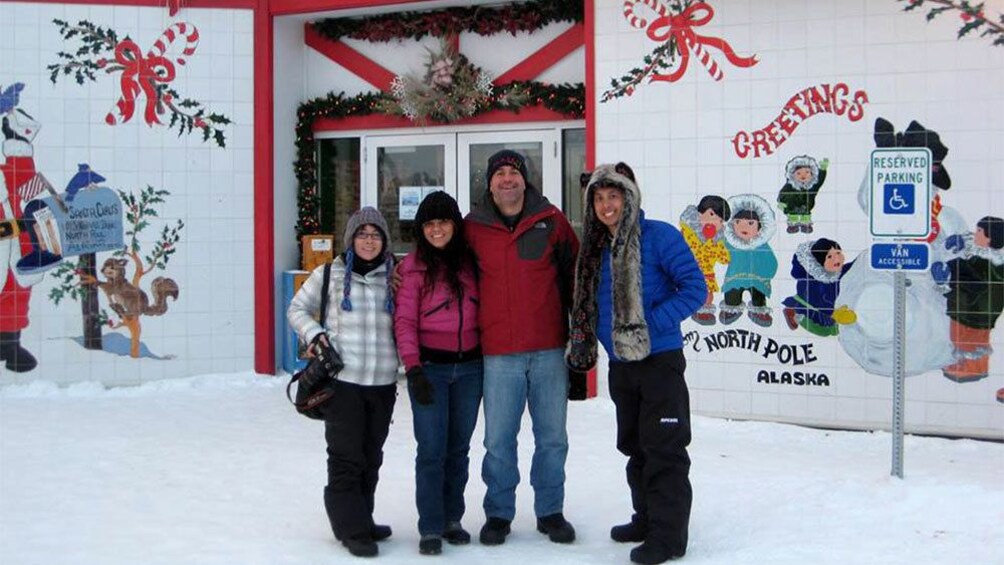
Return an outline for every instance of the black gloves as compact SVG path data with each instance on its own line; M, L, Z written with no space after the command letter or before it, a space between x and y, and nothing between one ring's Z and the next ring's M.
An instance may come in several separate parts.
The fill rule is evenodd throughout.
M421 366L417 366L410 369L405 373L408 381L408 386L412 393L414 400L420 405L427 406L434 403L434 392L432 383L427 379Z
M588 391L587 388L587 372L573 370L569 369L568 372L569 384L568 399L572 401L586 400Z

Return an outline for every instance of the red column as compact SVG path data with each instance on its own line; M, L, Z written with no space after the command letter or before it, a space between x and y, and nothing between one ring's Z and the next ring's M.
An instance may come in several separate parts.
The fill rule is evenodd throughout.
M256 0L254 20L254 231L254 321L255 339L254 368L257 373L273 375L276 369L274 243L273 220L274 216L273 109L273 27L268 0Z

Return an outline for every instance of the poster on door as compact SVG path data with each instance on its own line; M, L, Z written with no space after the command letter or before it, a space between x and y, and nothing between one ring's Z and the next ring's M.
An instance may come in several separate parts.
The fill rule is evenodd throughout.
M444 186L399 186L399 220L404 221L413 221L416 216L418 208L422 200L432 192L445 190Z

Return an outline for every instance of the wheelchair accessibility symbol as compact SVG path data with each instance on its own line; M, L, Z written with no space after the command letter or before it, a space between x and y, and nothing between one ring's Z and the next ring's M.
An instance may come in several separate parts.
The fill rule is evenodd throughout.
M886 214L903 215L911 215L915 213L915 184L885 184L883 188L883 211Z

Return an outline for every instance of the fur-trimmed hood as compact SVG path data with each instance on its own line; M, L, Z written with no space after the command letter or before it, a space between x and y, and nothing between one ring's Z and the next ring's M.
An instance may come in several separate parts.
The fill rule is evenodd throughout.
M960 255L966 259L977 257L987 260L993 265L998 267L1004 264L1004 249L995 249L991 247L980 247L975 244L973 233L968 233L963 235L965 245Z
M637 361L648 357L651 351L651 343L642 300L641 261L641 195L636 183L627 176L617 171L614 164L599 165L591 175L583 199L583 223L581 245L575 275L569 342L566 352L566 362L572 369L585 370L594 367L597 357L597 338L596 333L598 314L597 296L603 252L609 245L613 288L613 323L612 334L614 353L618 358L627 361ZM622 215L615 234L611 237L609 230L596 216L592 202L597 187L616 187L624 192Z
M770 241L776 230L776 218L773 210L765 199L755 194L740 194L729 198L728 203L732 213L731 220L735 220L738 213L744 210L752 210L759 216L760 228L760 234L748 242L739 238L734 232L731 221L727 224L724 230L727 242L734 248L744 250L753 250Z
M700 219L700 213L696 205L688 205L680 217L681 225L685 225L693 231L700 242L703 243L708 241L719 242L724 239L725 228L718 230L713 238L708 238L704 235ZM727 221L722 223L724 225Z
M825 283L834 283L840 281L843 272L829 272L816 260L812 253L812 246L819 240L811 240L799 244L796 250L794 258L804 270L807 276L817 281Z
M794 188L798 190L807 190L817 183L819 178L819 166L815 158L807 155L802 155L791 158L786 165L785 176L788 183ZM804 182L800 182L794 178L795 171L801 168L809 168L811 172L810 180Z
M613 187L620 188L624 193L624 207L617 234L618 239L624 236L633 228L637 229L641 211L641 195L637 185L626 176L616 171L613 165L601 165L594 170L589 181L583 199L583 241L592 241L591 236L597 231L609 238L609 230L596 216L593 207L593 198L595 191L598 187Z

